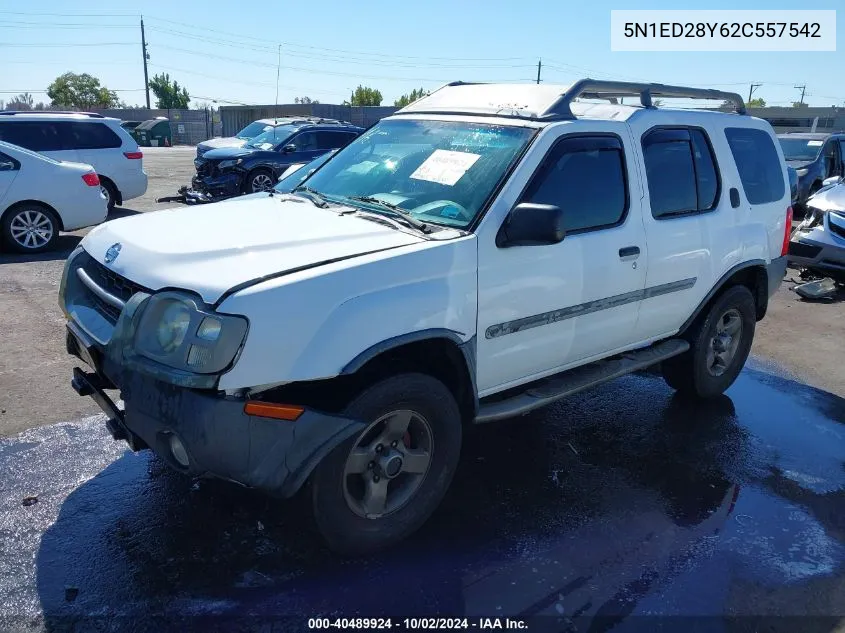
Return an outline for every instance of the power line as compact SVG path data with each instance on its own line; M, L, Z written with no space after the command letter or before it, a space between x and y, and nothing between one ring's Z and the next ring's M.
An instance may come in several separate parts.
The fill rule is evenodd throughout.
M57 28L62 29L89 29L95 26L110 28L134 28L134 25L126 24L107 24L63 23L47 23L23 21L1 20L0 25L5 26L10 26L10 28L22 28L20 29L36 28L40 30Z
M71 13L35 12L30 11L24 12L0 10L0 14L19 15L23 15L29 17L137 17L137 12L125 13L81 13L77 12Z
M42 47L46 48L51 47L73 47L80 46L84 47L101 46L135 46L135 44L131 42L102 42L98 43L84 42L79 42L77 43L0 43L0 46L7 47Z

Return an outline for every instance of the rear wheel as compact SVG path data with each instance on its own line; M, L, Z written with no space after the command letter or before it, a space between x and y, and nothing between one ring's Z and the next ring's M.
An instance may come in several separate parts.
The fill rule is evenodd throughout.
M54 247L59 235L59 222L54 212L43 205L36 203L23 203L11 209L4 214L0 228L0 237L7 248L13 251L21 253L37 253L49 250Z
M116 188L112 182L100 176L100 186L102 194L106 197L108 212L111 213L114 209L118 200L118 196Z
M365 429L336 448L317 467L311 479L312 506L318 529L331 549L344 555L360 555L387 547L405 538L419 528L436 508L449 486L459 458L461 441L461 416L456 401L444 384L426 374L408 373L381 380L363 392L345 409L344 415L369 423Z
M686 353L662 362L663 377L669 385L681 393L702 398L714 397L722 393L733 383L743 367L750 351L756 324L756 312L753 296L746 286L733 286L721 294L711 305L704 318L699 320L687 334L691 347Z
M245 193L252 193L264 191L269 191L275 184L272 174L269 170L261 169L257 169L249 174L246 182Z

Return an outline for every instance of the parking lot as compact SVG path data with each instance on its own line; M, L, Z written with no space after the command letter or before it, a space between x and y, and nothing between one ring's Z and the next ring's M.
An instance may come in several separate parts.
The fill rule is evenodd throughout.
M550 630L572 630L581 616L603 616L613 623L633 612L648 629L648 614L674 616L753 615L758 630L797 631L789 616L813 615L800 630L833 631L832 613L845 614L845 583L833 573L845 555L845 470L841 459L845 451L845 322L840 295L830 302L801 302L791 289L792 269L757 330L750 364L726 395L705 406L691 406L650 373L629 376L525 417L472 431L467 440L455 484L430 523L396 553L351 564L330 557L305 527L296 500L280 504L222 482L193 482L173 474L148 453L133 454L107 436L99 410L89 398L79 398L68 385L74 363L64 350L64 320L56 300L64 260L86 231L62 236L60 250L40 256L0 255L0 579L0 629L24 616L36 630L65 630L91 617L117 631L139 614L254 615L238 621L243 628L275 616L406 614L545 616ZM144 148L150 191L113 215L153 212L174 204L155 202L191 180L193 148Z

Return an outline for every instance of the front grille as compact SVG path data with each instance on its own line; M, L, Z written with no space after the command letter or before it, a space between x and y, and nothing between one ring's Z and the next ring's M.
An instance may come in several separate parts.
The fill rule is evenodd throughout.
M197 176L204 177L210 177L214 175L215 171L216 163L212 161L196 160L195 164Z
M96 261L86 253L80 255L80 263L78 267L83 269L94 282L101 288L125 303L137 292L152 292L146 288L129 280ZM120 314L120 310L113 306L103 301L94 293L88 290L87 295L95 309L114 325Z
M811 259L816 257L821 250L821 247L809 245L798 242L791 241L789 243L788 254L793 256Z

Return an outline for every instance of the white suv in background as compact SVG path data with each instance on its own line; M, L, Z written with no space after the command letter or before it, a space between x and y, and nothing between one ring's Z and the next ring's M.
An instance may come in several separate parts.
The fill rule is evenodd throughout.
M33 112L1 111L0 116L0 140L38 152L56 160L89 164L93 166L100 180L103 193L107 197L109 210L129 200L143 195L147 188L147 175L143 169L142 153L136 141L121 127L119 119L107 118L95 113Z
M658 363L670 387L692 397L713 397L731 386L746 361L757 324L784 275L791 214L786 166L771 125L746 114L742 97L733 93L661 85L583 80L571 86L453 83L387 117L343 148L287 194L269 191L215 204L117 219L91 231L67 260L59 298L68 322L67 349L90 368L74 370L73 386L79 394L93 397L107 413L109 429L135 449L150 448L181 473L224 478L286 498L306 484L318 528L331 547L343 553L367 552L395 542L417 529L439 504L456 469L466 426L521 415L588 387ZM734 103L736 113L655 108L651 96L714 99ZM576 102L583 97L612 99L636 94L641 106ZM119 411L103 389L119 388L126 408Z

